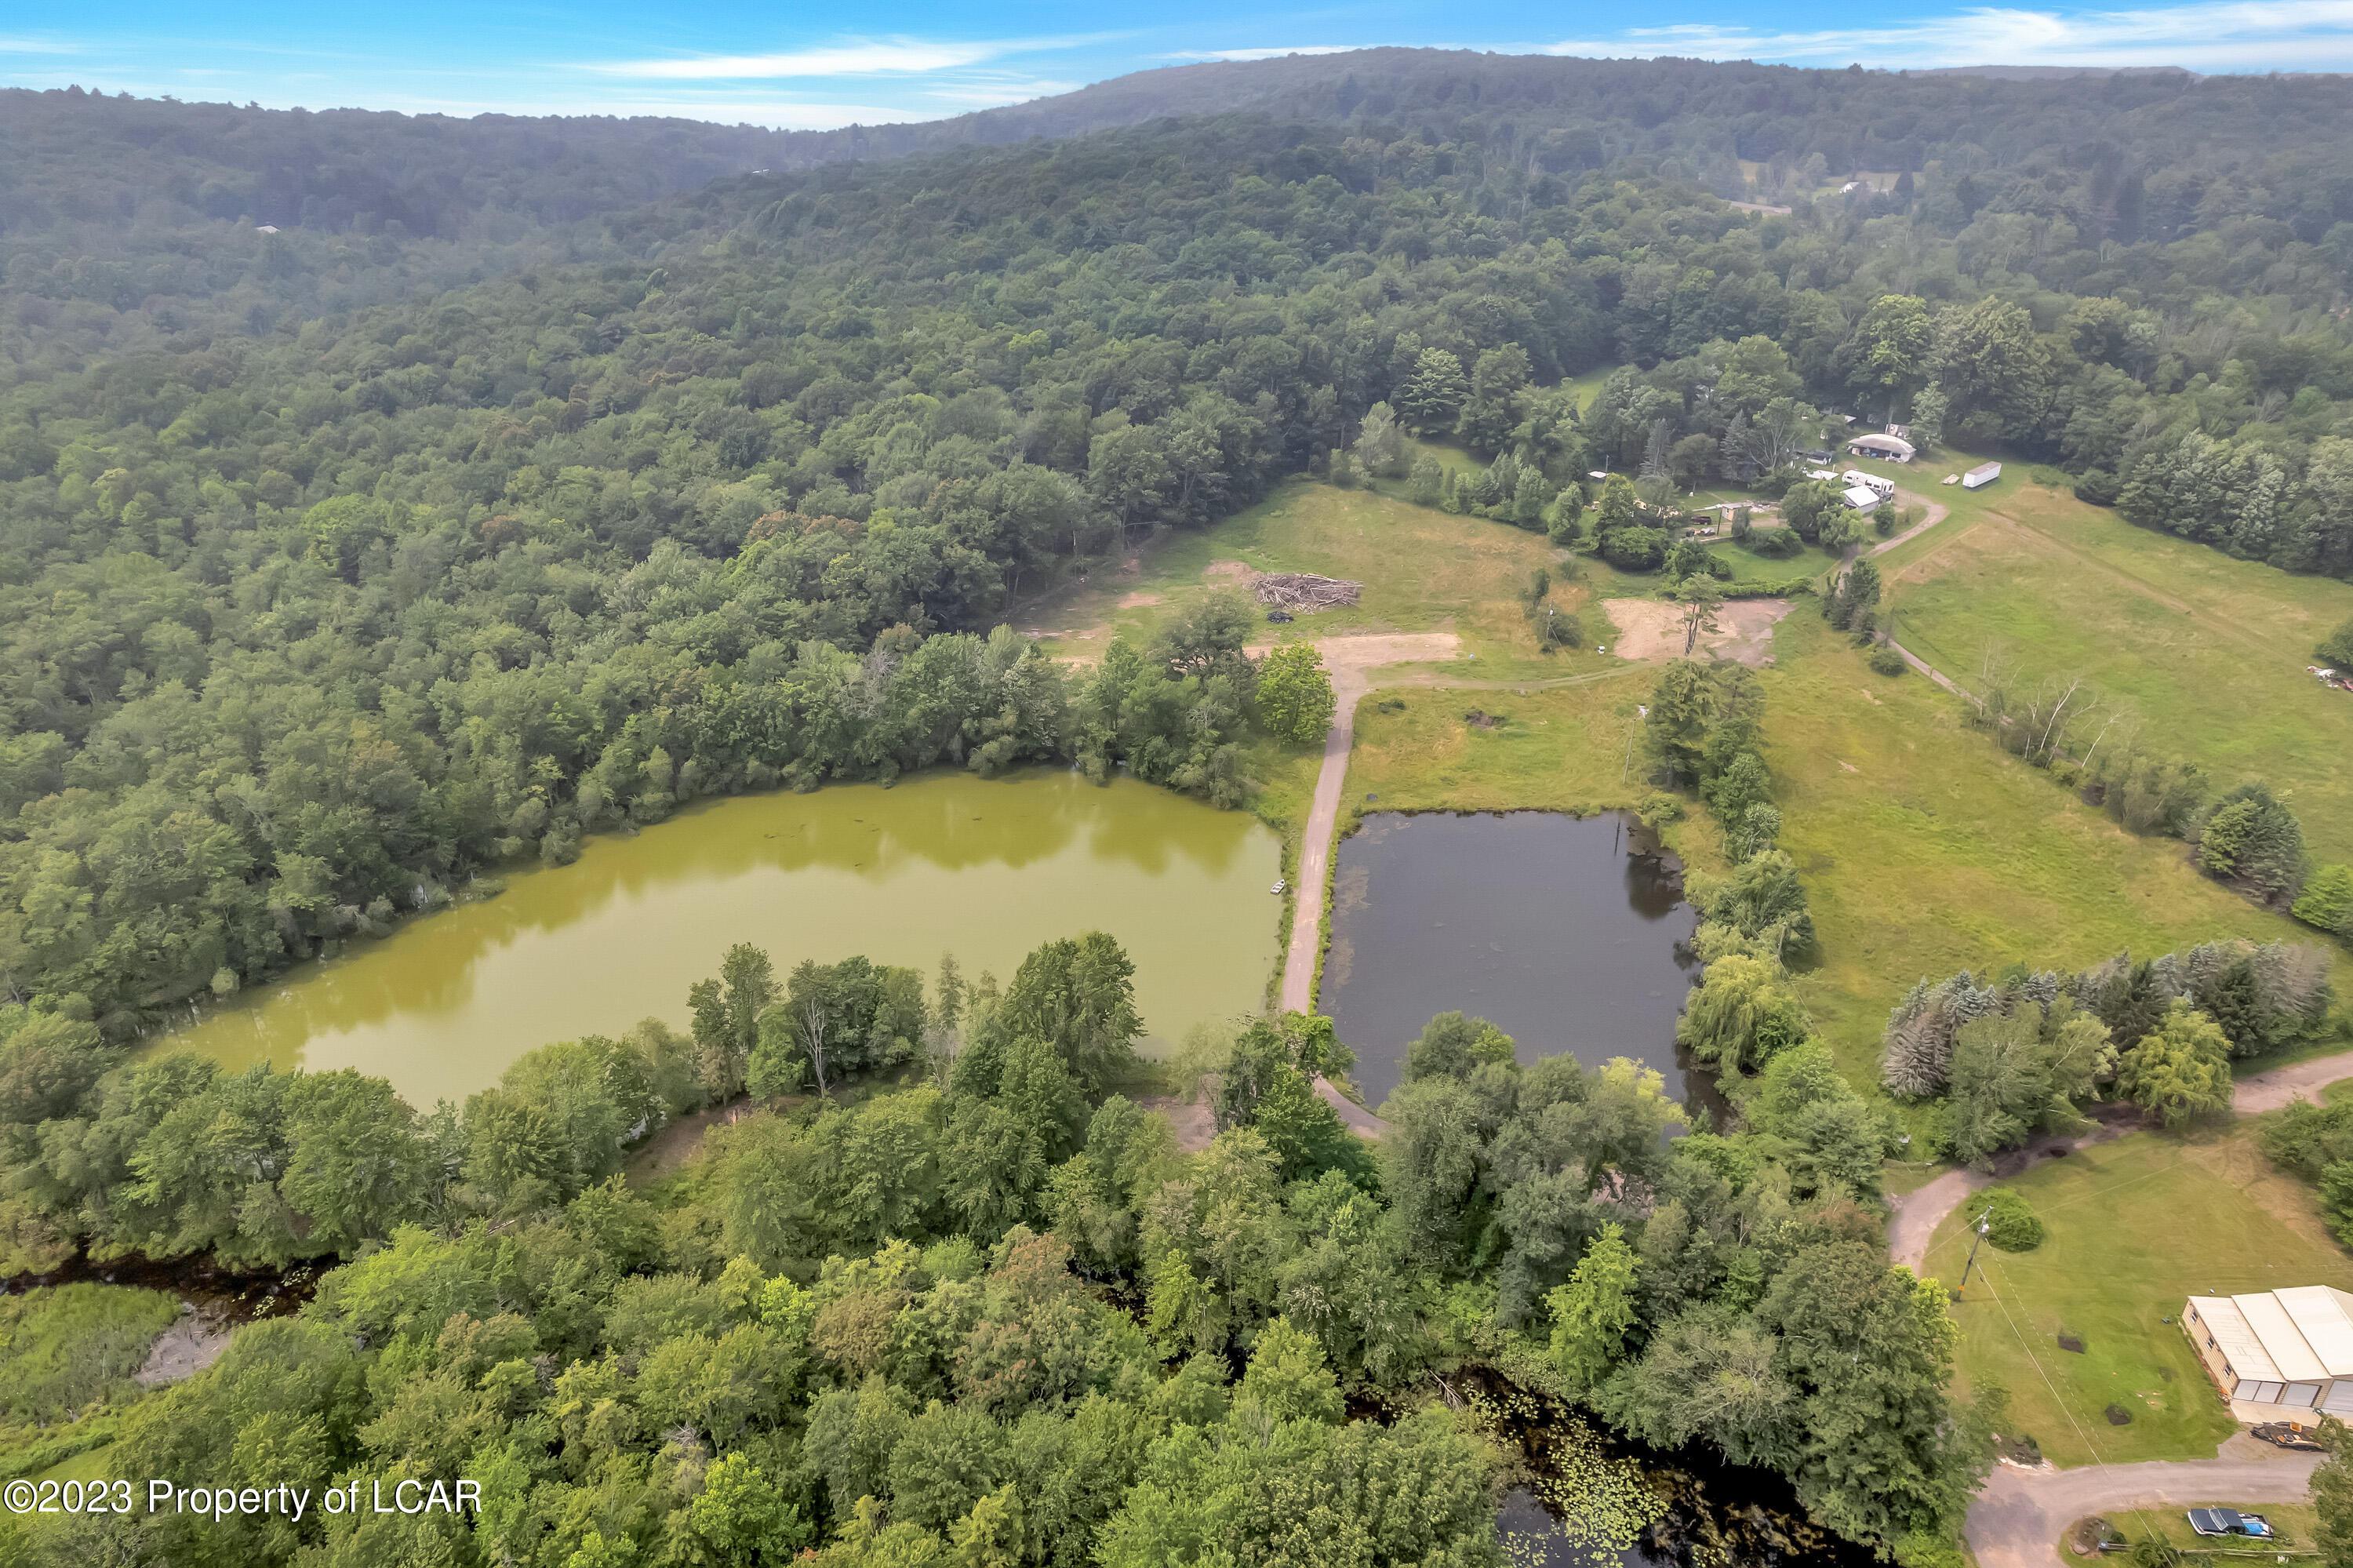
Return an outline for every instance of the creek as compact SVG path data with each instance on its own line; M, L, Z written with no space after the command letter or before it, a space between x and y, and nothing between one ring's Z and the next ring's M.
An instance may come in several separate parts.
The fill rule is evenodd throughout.
M1715 1105L1715 1086L1676 1063L1674 1023L1699 970L1689 948L1697 915L1681 897L1680 866L1640 825L1614 813L1580 819L1550 812L1373 814L1337 848L1330 948L1323 976L1322 1008L1358 1059L1354 1080L1375 1107L1399 1084L1407 1046L1437 1013L1456 1010L1488 1020L1515 1039L1521 1061L1566 1051L1591 1067L1620 1055L1638 1059L1665 1074L1670 1092L1693 1107Z
M994 780L939 770L897 783L732 798L700 804L633 835L593 837L575 864L512 874L502 895L427 916L253 989L164 1041L240 1068L257 1061L315 1070L352 1067L384 1077L419 1109L489 1086L518 1055L548 1042L625 1032L648 1015L683 1028L689 985L714 973L730 945L750 941L770 953L781 979L804 959L828 964L854 955L932 973L944 951L955 953L967 980L991 970L1001 983L1038 944L1095 928L1112 933L1131 957L1148 1050L1175 1044L1192 1024L1256 1013L1280 952L1279 838L1260 821L1130 779L1098 788L1071 772L1034 770Z

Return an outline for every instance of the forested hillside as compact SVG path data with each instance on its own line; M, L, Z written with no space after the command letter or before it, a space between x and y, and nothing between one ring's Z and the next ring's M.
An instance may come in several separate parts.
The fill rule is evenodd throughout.
M1 90L0 100L0 296L8 302L0 350L9 359L148 351L174 333L266 332L278 323L462 284L596 245L579 221L769 164L780 134L754 128L653 119L409 116L353 110L281 111L63 90Z
M2353 215L2343 162L2349 137L2342 77L2194 77L2184 71L2090 72L2072 79L2021 73L1839 71L1689 59L1609 60L1381 48L1334 55L1191 65L1134 74L1067 94L933 123L795 132L784 137L770 166L793 167L1072 135L1170 116L1242 111L1332 126L1329 134L1418 132L1429 142L1472 142L1532 171L1580 172L1635 155L1672 157L1676 171L1728 197L1809 196L1859 173L1941 172L1957 184L1933 214L1948 233L1984 210L2061 214L2094 239L2174 238L2249 212L2295 224L2309 240Z
M2254 217L2313 244L2353 216L2352 137L2342 79L2129 71L2058 79L1942 72L1828 71L1677 59L1604 60L1386 48L1143 71L1070 93L933 122L793 132L650 119L407 116L340 109L284 111L60 91L0 90L0 265L7 293L44 302L0 327L8 357L100 344L116 353L185 330L249 330L489 277L538 260L598 257L603 233L588 220L725 175L1068 137L1173 117L1243 111L1315 127L1314 137L1477 146L1498 172L1577 176L1637 156L1726 197L1805 206L1862 175L1868 188L1839 200L1850 216L1897 215L1942 238L1992 219L2000 250L2035 255L2241 229ZM1526 192L1506 183L1492 204L1507 211Z
M520 853L563 860L580 832L649 819L711 791L1077 754L1232 802L1250 677L1238 620L1113 662L1070 706L1057 675L991 630L1014 602L1155 528L1214 520L1347 440L1376 402L1534 473L1539 503L1598 462L1632 466L1672 443L1681 461L1789 472L1813 404L1908 408L1916 423L2063 461L2137 515L2300 570L2353 571L2353 358L2342 340L2343 241L2251 215L2180 241L2090 245L2059 215L1986 214L1948 240L1900 212L1755 217L1638 161L1605 173L1533 173L1468 143L1350 135L1234 117L1003 151L728 181L605 221L612 253L660 259L533 267L504 279L269 333L196 329L119 353L26 360L0 400L0 970L15 995L92 1010L116 1030L203 990L228 991L336 938L431 904L470 868ZM1581 424L1557 379L1615 360L1623 369ZM53 304L14 292L20 323Z
M1696 1441L1783 1476L1817 1525L1937 1565L1989 1452L1990 1414L1947 1398L1954 1331L1943 1287L1887 1266L1869 1211L1888 1129L1811 1043L1785 1049L1761 1075L1747 1131L1685 1136L1658 1074L1622 1059L1591 1071L1564 1054L1518 1065L1513 1042L1482 1021L1440 1014L1416 1044L1377 1153L1309 1086L1350 1063L1324 1018L1254 1020L1203 1086L1217 1136L1188 1152L1166 1119L1121 1095L1139 1028L1126 956L1092 932L1035 950L1003 987L846 960L781 968L741 945L693 992L691 1036L659 1022L536 1050L465 1105L422 1116L361 1074L227 1073L192 1054L149 1054L92 1080L96 1029L51 1017L17 1032L0 1110L7 1267L43 1266L73 1246L328 1267L299 1317L242 1327L215 1368L125 1411L97 1402L47 1439L144 1478L323 1489L356 1475L480 1482L480 1514L71 1520L23 1543L0 1516L7 1560L369 1564L767 1564L823 1542L828 1564L1293 1564L1501 1568L1491 1478L1518 1424L1541 1415L1559 1440L1582 1433L1571 1399L1665 1449ZM1595 1547L1625 1545L1664 1505L1586 1436L1557 1494ZM647 1192L621 1179L625 1143L744 1089L757 1095L683 1172Z

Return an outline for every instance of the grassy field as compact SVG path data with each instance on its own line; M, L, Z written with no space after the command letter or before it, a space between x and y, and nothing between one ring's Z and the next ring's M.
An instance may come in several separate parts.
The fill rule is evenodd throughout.
M2007 1431L2030 1435L2058 1465L2208 1457L2235 1426L2174 1318L2189 1294L2229 1294L2318 1283L2353 1289L2353 1259L2327 1234L2309 1188L2274 1169L2255 1148L2253 1122L2185 1137L2144 1132L2044 1162L2008 1184L2025 1196L2047 1228L2043 1245L2022 1255L1979 1250L1983 1283L1974 1277L1954 1311L1961 1328L1960 1383L1998 1383L2010 1397ZM1957 1278L1968 1251L1968 1213L1957 1210L1931 1241L1926 1273L1948 1281ZM2104 1414L2113 1404L2133 1415L2129 1425L2112 1425ZM2061 1332L2081 1340L2081 1354L2059 1348Z
M1298 481L1281 487L1265 502L1205 530L1171 534L1144 554L1137 572L1098 578L1031 612L1031 630L1054 633L1040 641L1056 656L1094 659L1115 633L1140 640L1208 593L1237 583L1246 570L1311 572L1365 583L1361 604L1302 617L1287 626L1267 626L1270 639L1290 640L1357 631L1455 630L1480 657L1528 660L1531 673L1574 674L1576 654L1540 656L1518 599L1532 571L1557 566L1556 553L1542 535L1482 519L1449 514L1363 490ZM1581 602L1573 588L1556 594L1553 602L1570 609Z
M1354 812L1373 793L1380 810L1554 810L1585 813L1634 803L1650 790L1641 779L1639 755L1630 770L1625 762L1630 741L1641 726L1636 705L1648 698L1652 676L1645 667L1621 664L1618 670L1579 684L1550 689L1467 690L1397 687L1376 691L1358 708L1344 810ZM1493 722L1492 727L1469 721L1472 710Z
M1295 641L1356 632L1451 630L1479 665L1464 673L1503 680L1554 680L1620 668L1618 662L1591 651L1610 630L1596 602L1602 598L1650 592L1651 577L1622 577L1599 562L1565 559L1541 535L1484 519L1446 514L1371 492L1302 481L1284 485L1264 503L1206 530L1171 535L1144 555L1135 572L1084 585L1033 610L1027 624L1050 654L1092 662L1116 634L1140 641L1206 594L1238 584L1244 571L1310 571L1364 583L1361 603L1263 628L1268 641ZM1555 574L1550 606L1583 617L1593 643L1551 652L1539 652L1519 596L1539 567Z
M1577 406L1580 411L1589 407L1617 366L1602 366L1564 381L1559 385L1576 389L1577 396Z
M1781 839L1806 878L1823 955L1802 977L1800 992L1850 1075L1860 1084L1876 1080L1876 1049L1887 1012L1916 979L2026 961L2043 967L2084 967L2126 947L2144 956L2221 936L2310 940L2316 935L2284 916L2265 913L2194 871L2179 841L2131 835L1964 723L1962 702L1914 673L1892 678L1870 673L1858 651L1803 608L1777 629L1777 668L1767 673L1767 751L1786 826ZM2339 993L2353 988L2353 962L2339 955Z
M1731 569L1734 582L1763 581L1782 582L1797 577L1819 577L1837 563L1837 555L1818 546L1807 545L1796 556L1779 556L1761 555L1730 541L1727 535L1709 542L1710 550Z
M2116 514L2038 485L2003 483L1968 503L1945 524L1891 556L1891 597L1903 642L1947 673L1966 679L1989 641L2001 645L2031 677L2088 675L2113 706L2137 715L2163 749L2183 751L2202 764L2219 790L2250 778L2264 778L2289 798L2318 860L2353 862L2353 775L2343 765L2353 753L2353 695L2322 687L2306 672L2317 639L2353 615L2353 584L2293 575L2124 523Z

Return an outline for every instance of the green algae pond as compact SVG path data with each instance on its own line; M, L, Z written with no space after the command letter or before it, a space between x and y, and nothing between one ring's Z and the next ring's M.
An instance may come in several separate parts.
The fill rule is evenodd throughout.
M632 836L596 836L572 865L512 873L501 895L429 915L253 988L157 1044L203 1052L237 1069L258 1061L313 1070L352 1067L384 1077L420 1109L489 1086L517 1056L546 1042L622 1032L649 1014L683 1028L689 985L715 972L728 946L747 941L767 949L782 973L806 959L827 964L852 955L931 972L952 951L968 978L991 970L1001 982L1037 944L1099 927L1118 938L1133 960L1147 1051L1176 1042L1194 1023L1257 1012L1281 952L1280 840L1260 821L1128 779L1098 788L1071 772L1033 770L995 780L939 771L885 787L849 786L706 801Z

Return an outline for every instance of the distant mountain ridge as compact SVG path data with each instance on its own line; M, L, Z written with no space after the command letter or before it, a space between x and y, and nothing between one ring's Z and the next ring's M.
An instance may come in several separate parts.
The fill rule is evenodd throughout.
M2195 77L2201 74L2178 66L2125 67L2073 66L2036 66L1988 64L1954 67L1915 69L1909 75L1968 75L2007 80L2076 79L2085 77L2179 75ZM2280 73L2300 75L2311 73Z
M2193 146L2228 159L2270 157L2287 141L2328 143L2352 100L2344 77L2202 77L2184 69L1986 65L1888 72L1682 59L1600 59L1385 47L1337 54L1177 65L1129 74L1062 94L938 120L793 132L662 118L407 115L367 110L281 111L58 90L0 90L0 238L85 222L235 220L324 230L451 238L487 212L554 225L632 207L723 176L1066 137L1175 117L1241 112L1299 122L1359 122L1382 134L1521 142L1531 132L1565 132L1587 165L1635 154L1677 155L1684 173L1729 196L1743 178L1734 162L1799 164L1819 154L1830 171L1917 169L1952 147L1976 148L1963 161L2004 164L2042 146Z

